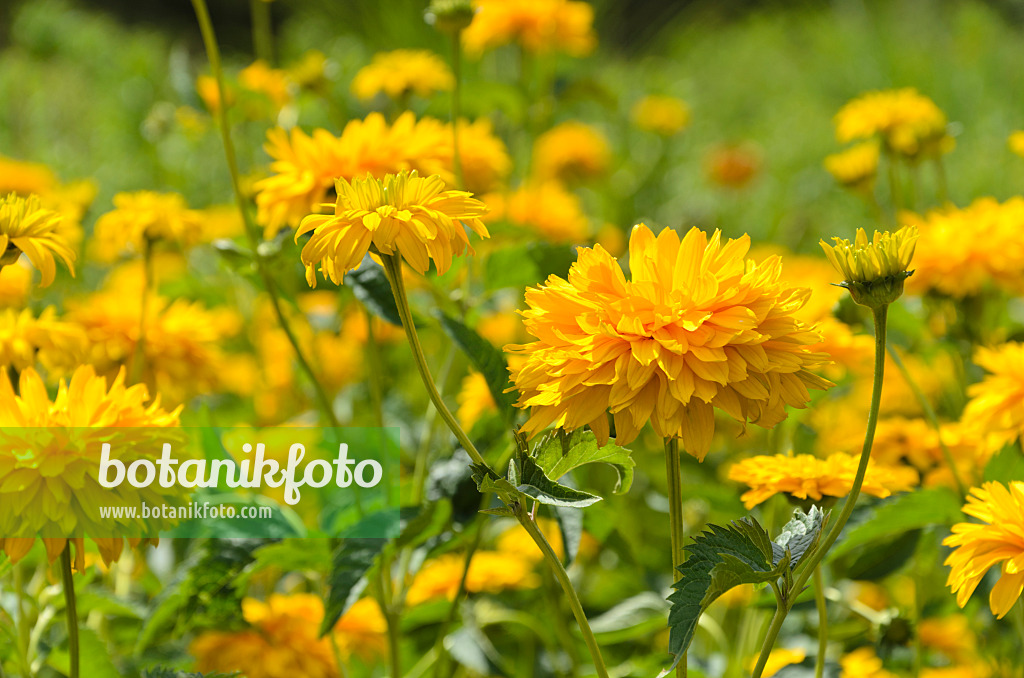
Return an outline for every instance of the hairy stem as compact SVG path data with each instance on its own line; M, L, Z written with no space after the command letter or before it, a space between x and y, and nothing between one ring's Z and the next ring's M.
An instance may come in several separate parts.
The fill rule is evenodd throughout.
M71 543L69 539L61 555L61 567L68 635L69 657L69 678L79 678L79 666L80 660L78 620L76 599L72 569L71 550Z

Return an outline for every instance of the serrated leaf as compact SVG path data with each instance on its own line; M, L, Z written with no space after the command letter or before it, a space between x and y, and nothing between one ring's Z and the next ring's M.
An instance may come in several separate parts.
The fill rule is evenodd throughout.
M618 480L614 492L618 494L627 492L631 487L635 464L630 451L611 442L600 447L592 431L579 429L569 434L560 431L555 433L537 448L535 456L538 464L549 478L557 480L567 473L581 466L592 463L605 463L614 467L618 475Z
M673 671L692 641L700 616L714 600L734 586L741 583L761 583L771 581L781 576L790 563L785 558L777 564L773 564L772 542L763 527L752 518L748 517L725 526L710 525L686 547L687 559L678 569L681 577L672 587L676 590L667 598L671 604L669 619L670 636L669 651L675 655L675 662L659 675L663 676Z
M377 538L350 538L344 540L334 552L331 571L327 579L329 589L325 605L325 614L320 630L321 637L327 634L335 625L341 617L356 600L365 584L364 578L388 540Z
M458 320L439 311L435 314L439 319L443 329L467 356L475 369L483 375L491 395L503 416L510 420L514 416L516 395L505 391L509 384L508 365L503 352L494 346L475 331Z
M391 323L400 327L402 323L390 284L382 268L368 256L361 262L360 267L345 274L344 279L344 284L352 289L355 296L371 313Z
M831 562L860 547L897 536L909 531L933 525L949 525L962 520L959 497L951 490L944 488L931 488L900 495L869 510L866 519L852 527L848 525L840 539L829 552L828 557Z
M799 509L794 510L794 516L782 529L779 535L772 543L773 551L773 562L779 562L788 551L793 568L797 567L807 557L812 555L820 537L823 525L826 521L828 515L816 506L812 506L810 511L806 513Z
M520 492L532 498L540 503L555 506L582 508L589 506L601 500L599 496L562 485L548 478L533 458L524 456L520 461L516 489Z

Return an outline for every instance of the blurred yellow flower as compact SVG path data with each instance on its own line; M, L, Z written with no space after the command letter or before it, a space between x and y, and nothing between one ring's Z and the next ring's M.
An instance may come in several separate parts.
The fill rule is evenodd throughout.
M97 376L92 366L79 366L68 383L61 379L55 399L51 401L42 378L30 366L20 373L17 394L5 370L0 370L0 426L7 432L0 453L0 546L14 562L18 560L30 549L36 534L42 534L49 560L53 562L65 548L67 538L54 538L52 534L90 533L94 535L110 531L110 527L98 529L89 510L110 503L110 493L99 486L99 456L80 443L90 438L89 428L97 428L96 435L109 437L110 427L161 428L178 426L180 408L168 413L161 405L159 395L151 401L144 385L126 386L124 369L109 385L104 377ZM106 563L117 560L123 548L123 538L93 537ZM118 488L119 496L127 506L141 501L138 491L125 484ZM84 551L82 538L73 539L76 546L76 569L84 570ZM152 503L162 500L160 493L148 488L140 495ZM139 445L141 455L154 454L159 445ZM47 439L33 433L41 428L54 429ZM32 440L19 441L17 431L24 431Z
M543 133L536 139L533 149L533 173L541 180L559 180L564 182L599 177L607 172L610 162L611 153L607 141L604 136L591 126L575 121L570 121L561 124Z
M470 25L462 33L463 44L471 55L478 55L487 49L515 42L528 52L543 53L558 51L574 56L586 56L598 43L592 27L594 12L590 4L575 0L475 0L476 12Z
M859 461L859 456L837 452L824 459L805 454L795 455L754 456L733 465L729 471L729 479L746 485L751 488L740 497L749 510L776 494L784 493L800 500L810 499L819 502L824 497L845 497L852 489ZM917 472L907 466L887 466L873 461L869 462L861 492L884 498L895 492L910 491L918 484Z
M101 262L112 262L125 253L139 254L144 251L146 241L172 243L186 248L198 243L202 234L202 221L200 213L190 209L182 196L176 193L159 193L151 191L138 191L131 193L118 193L113 199L115 209L101 216L96 222L92 242L94 256Z
M860 139L876 137L889 149L899 154L914 157L923 153L939 153L947 150L952 140L946 133L946 116L932 100L920 94L913 88L868 92L848 102L835 116L836 138L842 143Z
M832 384L809 371L828 359L805 349L821 338L792 315L804 304L810 291L778 283L782 262L777 256L757 265L746 260L749 236L723 243L717 230L711 237L694 227L681 239L673 229L664 229L657 238L643 223L634 228L629 243L631 280L627 281L617 261L599 246L579 249L566 281L553 275L541 287L526 289L525 326L537 341L505 350L525 357L525 364L509 369L520 394L517 406L531 409L531 416L522 429L531 436L553 425L570 431L589 425L601 442L609 437L608 411L614 416L617 443L629 444L650 419L657 434L664 438L681 438L686 451L701 460L709 450L714 430L714 406L738 420L770 428L786 417L785 406L804 408L811 397L807 388L824 389Z
M482 237L488 237L487 229L479 217L486 213L487 207L467 192L447 190L440 176L421 177L415 172L402 172L379 179L370 176L351 182L338 178L336 186L338 196L334 215L310 215L303 219L296 234L296 240L305 233L312 232L312 236L302 249L301 257L306 269L306 279L311 288L316 286L316 264L320 265L321 273L336 284L341 284L345 273L358 267L372 245L378 253L387 255L398 254L416 271L425 274L431 259L440 275L449 269L453 257L471 249L464 224Z
M0 267L0 308L20 308L25 305L31 285L32 272L29 267L18 264Z
M968 618L962 614L951 614L941 617L927 618L922 620L917 626L917 630L922 646L940 651L949 659L954 662L963 662L969 659L974 658L977 644L975 635L971 629Z
M460 582L465 572L465 590L470 593L498 593L505 590L531 588L539 586L539 578L533 571L534 560L504 552L478 550L473 555L468 572L465 571L465 557L461 554L447 553L427 562L416 574L407 591L406 602L411 606L441 598L453 600L458 590Z
M305 52L299 59L288 67L287 72L289 79L301 88L315 89L324 84L327 76L327 59L324 53L314 48Z
M210 113L215 114L219 111L220 105L220 94L215 77L203 74L197 77L196 84L196 89L197 93L204 103ZM234 105L237 95L233 88L226 81L224 84L226 102L229 108Z
M890 304L902 294L905 280L913 272L907 270L914 255L915 246L919 236L916 227L906 226L894 233L875 231L871 242L863 229L858 228L854 242L834 237L834 245L830 245L821 239L820 244L830 262L843 277L842 285L850 291L852 297L857 303L875 308Z
M838 153L827 156L824 162L825 167L838 183L847 188L870 190L873 185L878 170L880 151L877 141L867 141L850 147Z
M9 309L0 311L0 369L12 369L19 372L38 364L45 368L49 377L60 376L72 370L80 364L86 352L87 340L84 330L76 324L58 320L55 308L51 306L43 310L37 317L28 309L20 311Z
M502 140L494 134L492 124L488 118L480 118L472 123L462 118L459 122L459 150L465 190L475 193L485 193L496 189L511 172L512 164L506 146ZM451 170L453 153L448 143L439 159L440 167L432 168L435 173ZM424 171L431 170L431 167L423 163ZM447 136L451 136L450 129Z
M284 70L271 68L265 61L257 60L240 72L238 77L239 83L244 89L267 96L277 109L283 108L293 99L293 86Z
M822 336L822 341L809 347L810 350L827 354L831 360L831 364L825 365L823 369L826 376L831 379L840 379L848 372L863 374L871 370L874 353L874 340L871 336L854 333L848 325L832 317L827 317L822 319L818 325L818 330Z
M40 195L49 192L57 183L57 177L46 164L18 160L0 155L0 196L15 193L26 197L32 194Z
M762 678L771 678L784 667L800 663L804 661L806 657L806 651L800 648L794 649L780 648L772 649L761 674ZM753 670L755 664L758 656L754 656L748 659L747 666L748 670Z
M837 303L842 299L845 293L841 288L832 284L834 277L834 270L830 264L819 256L810 256L791 253L783 247L762 244L751 247L749 258L759 263L772 256L783 257L785 265L780 275L780 281L789 283L793 286L806 287L812 291L805 305L794 314L806 323L816 323L832 317L832 312Z
M1024 131L1015 131L1008 136L1008 146L1012 152L1019 156L1024 157Z
M988 482L979 487L971 488L962 512L983 523L958 523L952 527L952 533L942 544L955 548L943 564L952 567L946 583L956 595L958 605L963 608L988 570L997 564L1001 566L1001 575L990 592L989 603L992 613L1001 618L1009 612L1024 590L1024 507L1024 482L1010 481L1007 485L999 482Z
M253 628L238 632L207 631L195 639L190 646L190 653L196 657L196 669L200 671L241 672L249 678L335 678L339 675L331 639L319 637L319 628L324 616L323 604L319 597L309 594L272 594L265 603L248 597L242 602L243 618ZM375 601L364 598L354 604L342 617L332 632L343 657L347 657L355 652L369 660L381 655L386 646L386 620Z
M484 220L488 223L503 221L527 229L537 236L553 243L577 244L589 240L590 227L578 197L556 181L525 183L509 194L497 193L488 194L482 198L491 210Z
M896 675L884 669L882 660L878 658L874 648L870 646L864 646L845 654L840 660L840 678L897 678Z
M480 372L472 371L462 380L460 390L456 397L458 407L456 415L460 424L464 430L469 431L484 415L497 413L498 409L489 388L485 377Z
M940 437L953 459L961 478L970 481L981 478L985 465L998 448L984 435L958 422L941 423L939 432L924 418L887 417L879 421L872 449L872 457L875 461L886 464L910 464L923 474L922 486L946 486L955 488L955 482L945 460L940 444Z
M351 84L351 90L354 95L363 100L369 100L382 92L394 100L401 100L410 93L428 99L434 92L451 90L454 85L454 78L446 63L437 55L427 50L400 49L388 52L381 52L374 55L371 63L358 71Z
M648 95L636 102L631 111L631 117L633 122L638 128L665 136L672 136L684 130L690 122L690 110L684 101L675 97L659 95Z
M1024 343L1010 342L991 348L978 348L973 361L989 372L982 381L968 387L967 393L970 398L961 417L964 426L981 434L991 435L998 446L1024 438Z
M38 196L22 198L13 193L0 199L0 269L16 262L23 252L31 263L42 273L41 286L46 287L52 283L56 274L55 255L60 258L74 276L73 263L76 257L67 240L60 232L61 217L58 213L42 208Z

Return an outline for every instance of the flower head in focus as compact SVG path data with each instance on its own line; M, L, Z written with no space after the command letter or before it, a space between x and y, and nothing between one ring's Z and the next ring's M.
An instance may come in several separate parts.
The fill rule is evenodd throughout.
M477 55L488 49L515 42L528 51L535 53L564 52L572 56L585 56L593 50L597 42L592 26L594 15L593 7L586 2L575 0L476 0L476 12L471 23L462 33L463 44L471 55Z
M875 309L892 303L902 295L905 281L913 272L907 270L913 257L918 235L917 227L910 226L902 228L895 233L875 231L871 242L863 229L858 229L854 242L834 237L834 245L829 245L823 239L820 243L826 255L835 268L844 278L842 285L848 289L855 302Z
M799 500L809 499L819 502L825 497L844 497L852 489L860 457L839 452L823 459L809 455L762 455L749 458L733 465L729 471L729 479L751 487L741 498L748 510L777 494L783 493ZM894 492L911 490L918 483L918 475L913 469L905 466L888 466L870 461L862 487L863 492L883 498Z
M827 156L824 163L826 169L840 185L855 190L871 191L878 169L880 152L878 143L874 141L866 141L852 146L838 153Z
M434 92L451 90L454 85L454 78L446 63L437 55L427 50L400 49L375 54L371 63L358 71L351 84L351 92L360 99L369 100L382 92L392 99L401 100L410 93L425 98L430 97Z
M684 101L675 97L659 95L648 95L637 101L631 110L631 119L638 128L668 137L677 134L685 129L690 121L690 110Z
M440 176L419 177L417 172L402 172L379 179L370 176L351 182L339 178L336 185L338 194L334 215L309 215L301 223L295 238L312 231L312 236L303 248L301 255L309 285L316 287L315 267L319 264L322 274L340 285L345 273L356 268L373 245L378 253L386 255L399 254L417 272L426 273L431 259L441 275L449 269L453 255L460 255L468 249L472 252L464 224L482 237L488 237L488 232L480 218L487 210L486 206L466 192L447 190Z
M151 191L140 191L131 193L120 193L114 196L114 210L103 215L96 222L93 239L95 256L101 261L110 263L126 252L142 253L148 242L176 243L185 249L199 242L202 232L202 218L200 213L190 209L182 196L176 193L159 193Z
M922 95L912 88L868 92L847 103L835 116L836 138L842 143L860 139L878 138L887 149L905 156L914 157L927 153L940 153L949 149L953 139L946 134L947 117L931 99Z
M46 287L52 283L56 274L55 255L65 262L70 272L74 275L73 263L76 257L66 239L60 232L61 216L56 212L42 208L38 196L22 198L12 193L0 199L0 268L14 263L23 252L42 275L41 286Z
M1024 590L1024 516L1024 482L1011 480L1008 484L989 482L971 489L963 509L964 513L983 522L979 523L959 523L952 527L952 533L942 544L955 548L943 564L952 567L946 583L956 595L958 605L963 608L990 567L1001 566L1001 575L990 592L989 603L992 613L1001 618L1009 612Z
M600 176L607 172L610 162L610 150L606 138L592 127L576 121L570 121L561 124L540 135L535 142L533 150L533 171L537 177L543 180L557 179L564 182L587 179Z
M542 286L526 290L525 327L536 340L526 345L506 347L506 351L524 356L524 363L510 370L520 396L517 406L532 410L523 430L531 436L552 425L570 431L589 425L602 442L609 437L608 413L613 414L618 444L629 444L649 420L660 437L681 438L686 451L701 460L708 451L715 428L713 410L717 407L737 420L770 428L786 417L785 406L804 408L811 397L807 388L824 389L832 384L809 371L827 361L826 356L808 351L805 346L818 342L819 335L794 317L811 291L779 283L782 261L776 256L758 265L744 259L750 243L747 236L723 243L717 230L711 237L694 227L681 239L673 229L665 229L657 237L643 224L634 227L629 244L630 281L603 247L581 248L566 280L553 276Z

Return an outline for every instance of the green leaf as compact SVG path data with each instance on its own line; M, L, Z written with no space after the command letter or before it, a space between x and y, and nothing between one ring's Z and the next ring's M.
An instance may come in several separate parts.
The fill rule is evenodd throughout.
M568 507L554 506L553 510L562 538L564 550L565 566L569 565L574 561L582 542L583 526L583 514L581 509Z
M436 314L440 321L443 329L467 356L476 370L483 374L493 399L502 415L509 420L514 416L516 396L512 393L506 393L505 389L509 386L509 378L508 365L503 352L484 339L475 331L458 320L438 311Z
M960 510L961 503L955 492L945 488L931 488L904 494L879 504L868 512L866 518L853 527L847 526L842 537L829 552L828 559L833 561L859 548L896 537L912 530L934 525L950 525L963 519Z
M533 458L524 456L520 461L517 479L509 481L517 484L515 489L541 503L556 506L582 508L600 501L601 497L562 485L548 478Z
M90 628L80 627L79 636L80 675L92 678L121 678L122 674L115 667L110 657L106 644ZM70 675L70 658L65 648L52 651L48 659L49 665L65 675Z
M380 538L350 538L344 540L334 552L331 571L327 579L329 590L325 604L325 614L320 630L321 637L327 634L335 625L341 617L358 598L365 586L364 577L388 541Z
M673 671L692 641L700 616L712 602L732 587L742 583L762 583L772 581L783 575L789 567L789 558L785 556L777 563L773 563L773 546L768 534L756 520L749 517L726 526L710 525L686 547L687 561L678 569L682 577L672 587L676 590L667 598L671 604L669 619L670 636L669 651L675 655L675 662L659 675L663 676Z
M251 574L273 568L285 572L323 571L331 559L330 547L327 539L307 539L302 542L302 548L295 548L296 542L291 540L283 540L258 548L253 554L256 559L247 571Z
M367 256L361 263L360 267L345 274L344 279L344 284L352 289L355 296L371 313L397 326L402 326L401 320L392 290L383 269Z
M547 476L557 481L562 476L579 467L591 463L604 463L612 465L618 474L618 481L614 490L617 494L627 492L631 487L635 464L630 451L609 442L600 447L592 431L579 429L568 435L561 430L557 431L539 445L536 451L536 460Z
M984 482L997 481L1005 483L1012 480L1024 480L1024 455L1015 443L1003 447L997 454L992 457L986 466L983 478Z
M421 508L417 507L418 513L409 520L403 520L401 533L396 542L396 548L401 548L409 546L415 547L423 543L428 539L440 533L451 517L452 513L452 506L450 500L441 500L424 504Z
M797 567L806 557L810 557L814 552L821 534L823 524L827 521L827 514L816 506L812 506L810 511L806 513L799 509L794 510L794 516L782 529L781 533L773 542L773 558L776 563L788 552L793 568Z

